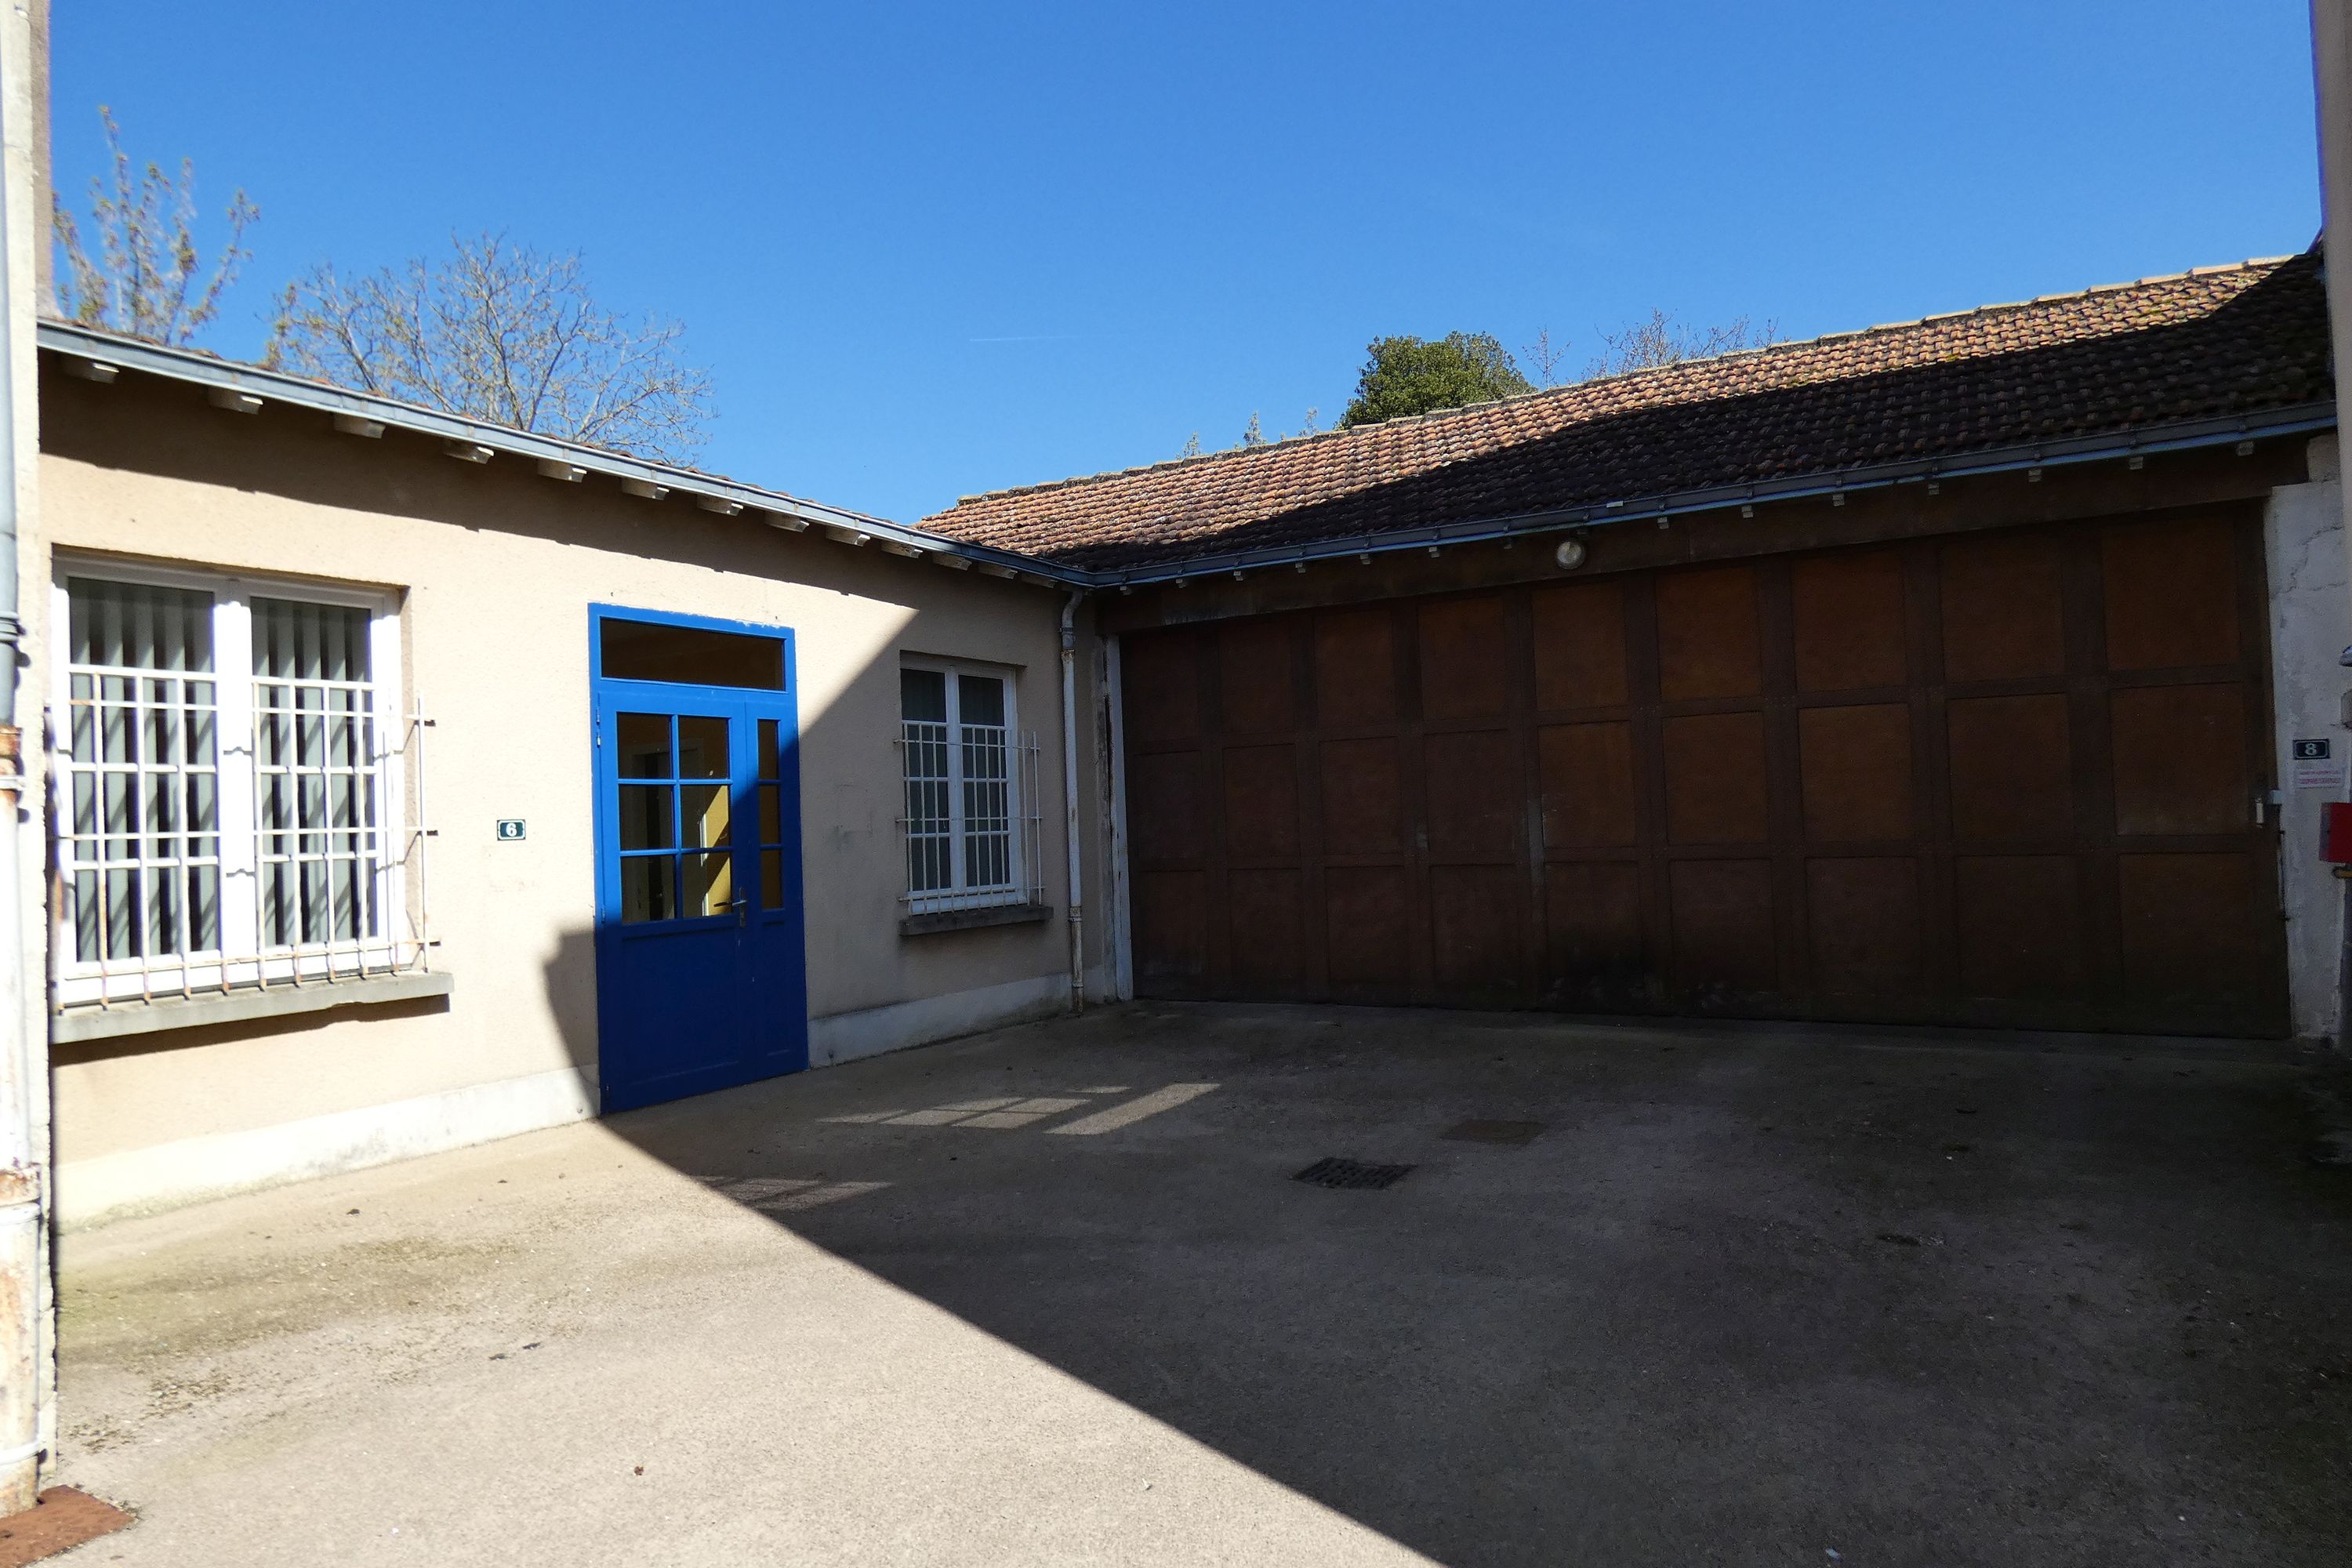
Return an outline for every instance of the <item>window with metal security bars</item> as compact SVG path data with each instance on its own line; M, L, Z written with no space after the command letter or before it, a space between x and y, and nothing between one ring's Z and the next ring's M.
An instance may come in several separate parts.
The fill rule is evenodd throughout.
M170 573L134 573L68 568L57 588L57 616L68 628L51 716L59 930L56 1005L71 1007L336 981L427 966L421 827L405 827L403 782L421 797L421 716L398 708L396 624L377 596Z
M906 853L908 912L918 914L1042 900L1042 879L1035 860L1040 838L1035 816L1037 748L1034 735L1015 729L1012 679L1001 670L909 659L901 668L901 746L905 799L900 826Z
M384 860L378 816L377 719L369 654L370 615L355 607L257 597L251 604L257 873L262 947L267 950L354 943L380 939L382 927L376 869Z
M166 587L77 582L72 586L68 621L69 693L63 778L69 830L61 858L75 962L85 964L137 954L216 952L221 947L218 706L212 630L213 601L208 594Z

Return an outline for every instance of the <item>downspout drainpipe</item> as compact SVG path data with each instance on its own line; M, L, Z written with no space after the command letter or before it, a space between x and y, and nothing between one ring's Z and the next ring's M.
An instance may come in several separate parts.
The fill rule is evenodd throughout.
M1070 994L1070 1011L1082 1013L1085 1003L1082 878L1079 815L1078 732L1076 720L1076 637L1075 616L1087 593L1084 588L1072 591L1061 612L1060 629L1062 694L1062 744L1065 776Z
M20 186L10 177L0 184L0 1514L29 1509L36 1501L41 1440L43 1244L46 1227L45 1152L36 1148L35 1110L40 1057L27 1033L22 886L19 872L20 747L16 700L19 636L16 391L14 337L18 306L11 263L25 215L11 209ZM7 124L0 146L23 130ZM9 44L21 46L22 34L10 34Z

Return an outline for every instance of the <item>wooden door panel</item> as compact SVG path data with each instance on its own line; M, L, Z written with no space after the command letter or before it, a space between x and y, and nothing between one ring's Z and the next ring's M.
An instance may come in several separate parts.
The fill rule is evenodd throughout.
M1656 642L1661 693L1666 702L1754 696L1762 690L1762 665L1755 569L1744 565L1671 573L1655 581Z
M1916 995L1924 981L1921 900L1917 862L1910 858L1819 858L1807 865L1807 904L1811 965L1816 987L1832 996L1884 996L1894 1000Z
M1629 700L1622 584L1617 580L1538 589L1531 597L1537 709L1546 710L1619 706Z
M2133 522L2108 527L2101 539L2107 665L2114 670L2236 664L2241 657L2234 531L2223 521L2201 519L2169 522Z
M1553 863L1544 868L1546 941L1543 988L1545 999L1554 1005L1586 1005L1629 1003L1642 995L1648 962L1641 892L1641 866L1630 861Z
M1455 1002L1502 1004L1519 989L1522 945L1527 939L1525 884L1516 868L1476 866L1431 866L1428 872L1433 974L1442 997Z
M1738 1004L1777 989L1778 964L1773 918L1770 862L1762 860L1685 860L1673 863L1669 877L1674 983L1685 998L1699 1005Z
M2110 700L2117 833L2126 835L2193 835L2240 832L2251 823L2252 785L2247 773L2246 697L2242 687L2233 683L2139 688L2115 691Z
M1124 715L1130 743L1140 749L1165 750L1197 743L1202 735L1197 647L1199 635L1187 627L1143 634L1121 639L1121 661Z
M2063 1000L2082 993L2089 970L2084 955L2077 862L2071 857L1962 857L1955 863L1959 970L1966 996L2003 1002Z
M1821 692L1904 685L1907 676L1904 569L1901 556L1893 551L1871 551L1804 558L1792 564L1790 577L1796 681L1800 691Z
M1347 857L1393 854L1404 847L1405 826L1397 741L1383 736L1323 742L1319 749L1323 846L1326 855Z
M1232 963L1234 977L1244 990L1263 994L1295 994L1304 991L1307 979L1300 873L1291 869L1234 870L1230 880L1230 923Z
M1517 853L1523 785L1511 735L1506 731L1429 732L1423 740L1428 851L1440 858L1506 858Z
M1500 714L1505 710L1509 686L1503 599L1496 597L1434 601L1423 606L1419 620L1422 711L1425 719L1480 718Z
M1199 871L1140 871L1133 878L1134 960L1139 985L1148 990L1165 988L1188 993L1197 988L1207 976L1207 877Z
M1637 841L1638 823L1634 745L1632 726L1624 721L1549 726L1538 731L1538 765L1542 792L1545 845L1548 849L1628 847Z
M2257 882L2248 857L2239 853L2124 855L2118 863L2124 982L2137 1000L2156 1009L2187 1006L2200 1012L2259 1009L2262 952L2256 941Z
M1287 619L1234 622L1224 627L1218 640L1222 731L1233 735L1280 733L1295 726L1297 717L1292 646L1293 621Z
M1298 851L1298 797L1295 748L1286 743L1227 749L1223 753L1225 849L1229 859L1237 862L1295 858Z
M2067 700L2061 694L1953 700L1947 708L1950 787L1955 834L1964 841L2071 837L2074 828L2074 773Z
M1201 796L1202 755L1195 752L1145 753L1131 758L1128 783L1129 833L1137 858L1141 861L1195 860L1202 858L1207 820Z
M1663 728L1668 837L1676 845L1760 843L1769 837L1769 791L1763 715L1752 712L1686 716L1666 720Z
M1886 704L1807 709L1799 712L1801 779L1807 838L1816 843L1907 839L1914 834L1911 714L1907 705Z
M1390 722L1398 716L1393 612L1383 605L1366 609L1323 613L1315 621L1316 697L1319 726L1327 731Z
M1948 540L1939 547L1937 567L1945 677L1955 682L2056 677L2064 672L2066 641L2060 553L2055 535L2039 531L2015 534L1982 533Z
M1332 867L1324 871L1328 967L1333 988L1341 995L1380 994L1402 998L1407 992L1412 971L1410 873L1402 867Z

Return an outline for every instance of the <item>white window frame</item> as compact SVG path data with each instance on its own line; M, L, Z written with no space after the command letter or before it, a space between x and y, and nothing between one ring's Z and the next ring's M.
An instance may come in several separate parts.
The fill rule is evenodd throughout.
M909 914L928 914L1035 901L1037 894L1030 862L1034 742L1019 729L1016 670L1002 665L902 654L899 669L938 672L946 678L947 705L946 738L950 861L949 887L921 891L913 888L911 846L913 825L906 816L908 785L918 738L911 733L899 693L899 773L902 900ZM966 827L964 752L958 677L966 674L999 681L1004 691L1003 739L1007 827L1006 881L980 888L964 888Z
M59 875L70 887L66 845L72 832L70 580L79 578L208 593L212 595L221 946L200 952L83 961L79 957L70 894L57 899L51 934L54 1006L61 1009L352 980L423 964L429 946L411 921L407 868L415 835L407 817L409 741L415 719L404 707L399 606L393 593L261 574L166 566L59 553L53 559L47 735L50 832ZM370 685L374 692L377 935L355 940L265 947L261 939L257 765L251 602L258 597L361 609L369 615Z

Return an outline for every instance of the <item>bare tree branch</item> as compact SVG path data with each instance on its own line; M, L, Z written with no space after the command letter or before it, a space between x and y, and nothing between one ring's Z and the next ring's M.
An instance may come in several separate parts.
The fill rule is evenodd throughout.
M684 462L702 442L712 411L709 375L684 359L682 325L651 317L632 323L600 307L590 292L578 255L548 256L488 233L472 238L452 236L452 254L435 264L421 258L348 281L322 262L282 294L265 363L279 368L478 418L667 461Z
M1548 327L1539 329L1535 342L1523 346L1521 353L1538 371L1539 384L1549 388L1558 384L1556 368L1566 357L1571 344L1564 338L1556 346L1551 341Z
M1751 328L1750 319L1743 316L1721 326L1696 327L1679 321L1664 310L1654 308L1648 316L1613 333L1602 330L1600 335L1606 348L1587 365L1587 378L1719 355L1747 349L1767 347L1780 340L1775 321L1768 321L1759 328Z
M183 159L176 182L152 161L137 172L121 145L119 126L105 105L99 109L110 152L111 181L91 180L91 218L98 243L98 257L89 255L72 213L52 195L52 237L61 256L56 305L58 313L78 322L171 345L183 345L216 317L220 299L251 255L240 244L245 231L261 214L239 188L225 211L230 236L213 261L208 277L194 232L197 220L192 161Z

